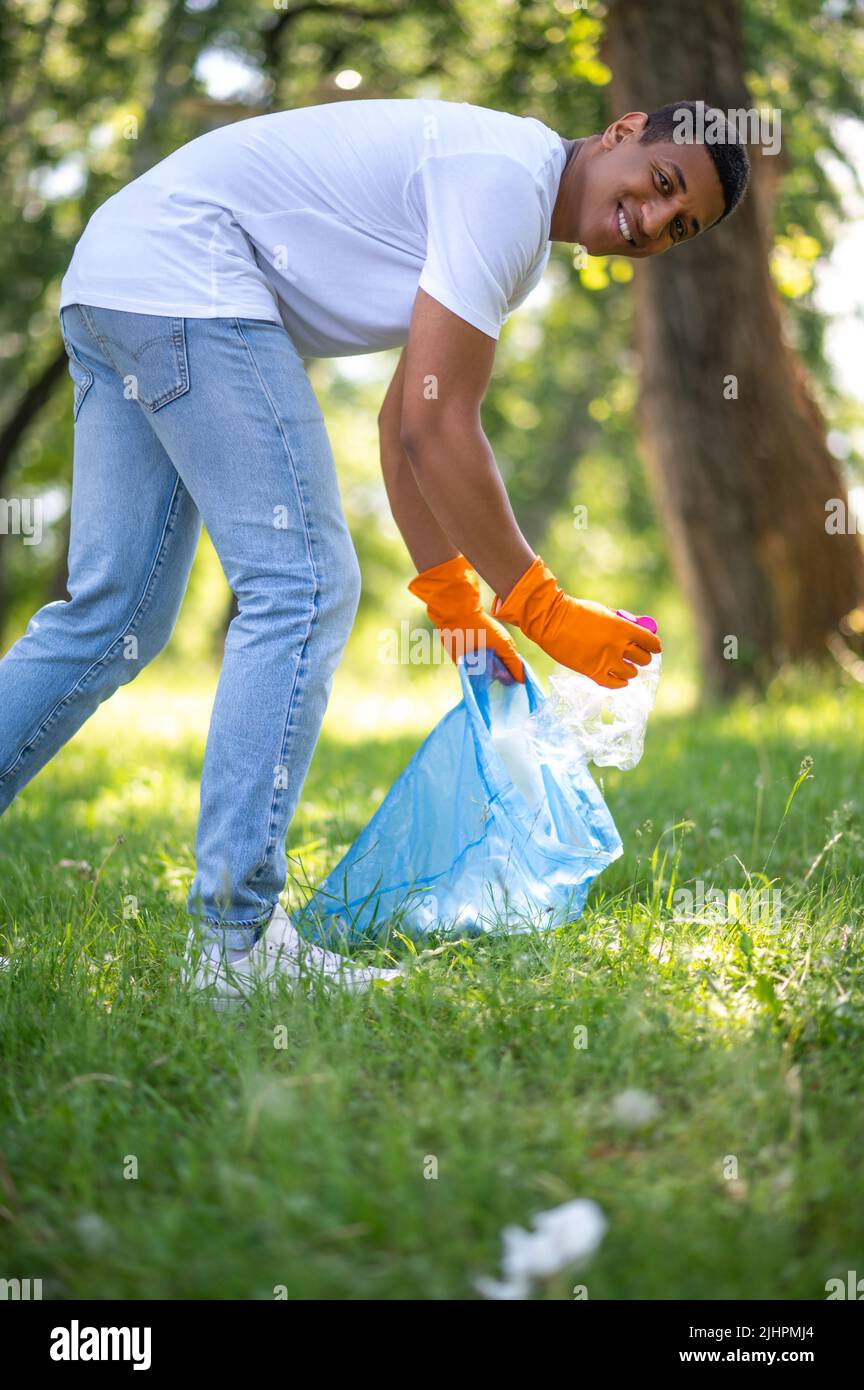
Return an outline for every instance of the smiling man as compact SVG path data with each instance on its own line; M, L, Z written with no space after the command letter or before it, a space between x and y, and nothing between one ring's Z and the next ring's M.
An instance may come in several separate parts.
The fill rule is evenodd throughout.
M579 240L593 256L655 256L707 230L733 210L745 190L749 165L744 147L727 141L718 145L685 145L674 138L685 127L678 114L690 104L674 103L648 115L643 111L631 111L599 135L568 142L568 158L551 221L552 240Z
M489 380L500 323L536 283L548 259L549 243L539 261L530 212L538 216L549 240L580 243L593 255L617 254L640 260L683 244L731 214L748 187L749 161L745 148L729 130L727 141L687 145L679 136L696 103L677 102L650 113L626 113L600 134L562 141L561 173L554 156L533 167L531 138L513 142L505 160L490 157L498 179L487 201L482 181L462 215L476 230L463 233L463 253L449 273L466 281L461 295L445 294L424 267L407 344L379 418L382 461L393 513L420 574L407 587L423 600L452 655L482 647L496 651L513 680L524 679L515 644L496 618L515 624L556 660L611 688L625 684L659 647L635 635L632 625L601 605L567 597L540 556L534 555L517 526L480 423L479 407ZM497 590L490 616L481 611L475 569ZM543 220L551 183L555 190L547 225ZM525 169L534 179L535 197L529 192Z
M246 119L194 139L114 195L90 219L61 286L60 321L74 386L75 439L67 600L43 607L0 664L0 813L100 704L160 651L173 631L203 519L240 608L229 629L205 755L190 911L201 918L210 942L193 980L223 1003L240 998L252 984L319 976L328 984L363 990L381 975L302 942L278 901L286 879L285 839L317 741L335 671L357 611L360 577L325 428L302 361L405 346L379 416L382 467L390 504L419 574L409 584L443 632L451 654L484 648L500 655L502 679L524 680L521 661L505 627L481 609L476 571L496 590L492 609L561 663L613 688L625 685L661 646L656 636L597 603L570 597L521 535L479 416L502 324L543 276L552 240L580 242L592 253L645 257L684 243L732 212L747 183L747 154L735 143L687 146L674 140L675 107L623 116L601 134L566 140L540 121L458 102L412 99L342 102Z
M750 164L744 146L730 140L713 145L679 143L675 136L685 128L679 116L694 104L675 102L652 113L630 113L617 120L601 134L568 142L568 157L551 223L551 239L581 242L592 255L619 254L642 259L681 244L714 225L734 209L746 189Z

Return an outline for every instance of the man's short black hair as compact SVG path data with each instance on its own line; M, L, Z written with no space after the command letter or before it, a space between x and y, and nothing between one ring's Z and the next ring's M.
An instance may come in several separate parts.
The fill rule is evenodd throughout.
M749 182L751 167L746 147L721 111L702 103L703 121L723 131L723 140L705 141L705 147L713 162L721 185L724 201L724 210L718 222L733 212L746 192ZM682 129L697 127L697 103L689 101L679 101L669 103L649 113L639 143L690 143L680 137ZM689 119L682 113L689 113Z

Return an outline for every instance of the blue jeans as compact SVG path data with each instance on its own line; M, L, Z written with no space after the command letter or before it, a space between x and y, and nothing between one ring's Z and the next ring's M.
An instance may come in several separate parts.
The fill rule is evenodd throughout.
M67 601L48 603L0 662L0 812L117 687L130 681L167 644L181 606L203 518L240 611L230 625L204 759L195 871L187 909L224 932L226 945L248 943L248 927L266 921L286 880L285 837L313 755L337 665L353 624L360 593L360 569L341 506L333 459L321 412L298 354L284 328L262 319L163 317L76 304L61 309L60 320L74 386L74 465Z

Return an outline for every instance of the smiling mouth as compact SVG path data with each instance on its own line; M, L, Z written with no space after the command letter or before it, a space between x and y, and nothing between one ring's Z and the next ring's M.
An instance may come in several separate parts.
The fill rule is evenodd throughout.
M623 208L619 203L618 208L618 223L619 229L624 239L632 245L635 245L635 240L626 219Z

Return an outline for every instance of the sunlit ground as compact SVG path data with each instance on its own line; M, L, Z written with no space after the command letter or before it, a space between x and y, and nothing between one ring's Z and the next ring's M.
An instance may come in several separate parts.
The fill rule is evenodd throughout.
M855 1267L864 1234L860 1133L862 1013L861 748L864 692L821 675L779 679L766 700L699 714L691 681L668 664L642 762L630 773L606 770L601 781L626 851L597 881L584 917L548 934L444 944L410 957L406 982L361 1000L277 999L239 1019L216 1016L190 999L179 978L204 740L217 670L162 660L108 703L2 819L0 922L15 968L0 977L5 1209L0 1236L3 1270L46 1279L47 1296L271 1297L278 1285L291 1297L472 1298L475 1276L498 1273L501 1229L578 1195L594 1199L609 1229L590 1267L539 1282L537 1297L571 1299L577 1282L593 1297L821 1298L826 1280ZM337 675L322 735L289 837L289 852L313 880L334 866L439 716L460 697L454 668L370 667L361 641ZM745 899L751 885L782 895L779 919Z

